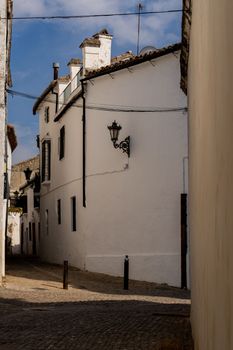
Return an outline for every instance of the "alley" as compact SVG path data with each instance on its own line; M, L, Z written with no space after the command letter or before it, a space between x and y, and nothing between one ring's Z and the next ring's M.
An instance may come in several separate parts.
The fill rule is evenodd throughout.
M130 281L129 291L122 291L122 278L113 278L105 275L82 272L76 269L69 269L69 290L62 290L62 266L43 264L36 260L13 259L7 263L7 276L5 286L0 289L0 350L23 349L107 349L129 350L134 349L192 349L190 325L189 320L190 304L189 293L178 289L149 283Z

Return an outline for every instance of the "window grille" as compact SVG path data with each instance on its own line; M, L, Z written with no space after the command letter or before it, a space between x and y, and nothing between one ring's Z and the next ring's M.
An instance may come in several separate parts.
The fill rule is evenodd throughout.
M42 182L46 181L50 181L51 173L51 141L49 140L44 140L42 144Z

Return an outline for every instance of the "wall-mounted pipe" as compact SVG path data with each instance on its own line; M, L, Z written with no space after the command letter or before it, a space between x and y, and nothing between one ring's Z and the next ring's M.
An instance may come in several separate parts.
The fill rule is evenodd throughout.
M83 207L87 208L86 207L86 107L85 88L84 83L85 82L81 81L82 95L81 94L83 101L83 114L82 118L83 126L83 142L82 149L83 153L82 157L83 161L83 172L82 176L83 184Z

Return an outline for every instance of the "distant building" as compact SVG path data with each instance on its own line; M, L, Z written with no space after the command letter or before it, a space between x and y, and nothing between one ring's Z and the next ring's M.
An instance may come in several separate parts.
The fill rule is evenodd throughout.
M67 258L70 264L88 270L121 276L123 272L123 262L126 254L130 258L130 278L165 283L176 286L181 286L181 248L180 195L187 192L187 125L186 98L179 86L180 71L179 66L180 44L145 52L138 57L129 52L117 58L111 58L111 48L112 36L104 30L81 42L82 60L73 59L69 62L70 74L65 77L58 77L58 64L54 64L54 79L35 103L33 111L39 113L40 131L41 186L41 236L40 251L42 259L60 264ZM108 127L115 127L120 129L119 140L111 140Z
M17 138L15 132L15 130L13 126L8 124L7 127L7 134L6 155L6 169L4 175L4 220L3 225L4 237L4 241L7 247L7 242L5 242L7 231L6 227L8 226L8 217L10 202L10 186L12 170L12 154L15 149L17 146Z
M28 255L39 255L40 227L40 217L39 213L40 201L40 187L39 164L39 156L37 156L14 165L12 169L12 176L10 198L11 205L9 210L8 225L8 254L13 255L17 254Z

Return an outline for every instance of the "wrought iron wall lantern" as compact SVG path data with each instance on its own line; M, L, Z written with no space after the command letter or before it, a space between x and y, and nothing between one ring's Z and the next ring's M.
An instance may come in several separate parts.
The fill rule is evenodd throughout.
M119 126L115 120L110 127L109 125L108 128L110 132L111 141L113 142L113 146L116 148L122 149L123 153L127 153L128 157L130 157L130 136L126 137L125 140L124 140L117 144L119 133L122 128L120 125Z
M24 170L24 174L25 174L26 181L29 181L31 176L32 171L28 166L27 169Z

